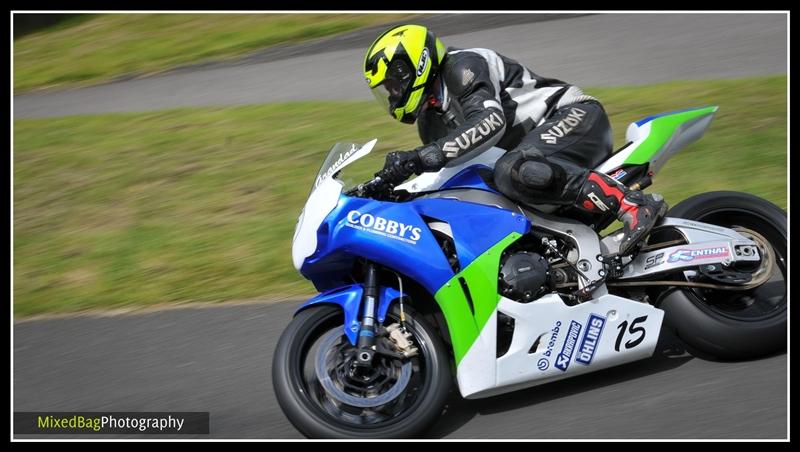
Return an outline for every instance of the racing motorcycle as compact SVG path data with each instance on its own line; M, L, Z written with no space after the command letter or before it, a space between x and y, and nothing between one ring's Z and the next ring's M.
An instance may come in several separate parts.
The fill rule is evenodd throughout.
M282 410L297 429L308 437L417 437L440 416L453 382L464 399L488 397L650 357L654 353L664 321L690 349L723 359L751 358L781 350L786 342L787 282L787 219L784 211L764 199L738 192L714 192L695 195L674 206L630 256L618 256L620 231L602 234L616 220L609 214L591 215L552 205L520 205L503 196L492 183L492 167L505 150L493 147L467 161L419 176L393 188L378 176L364 183L345 186L342 170L371 151L377 142L335 144L323 162L295 229L292 253L294 267L322 293L302 304L278 341L272 366L273 387ZM714 106L653 115L629 125L624 146L596 168L630 187L643 189L673 154L701 137L718 109Z

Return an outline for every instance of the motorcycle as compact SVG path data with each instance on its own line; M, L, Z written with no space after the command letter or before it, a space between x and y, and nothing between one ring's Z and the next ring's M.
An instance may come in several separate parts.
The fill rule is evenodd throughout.
M464 399L485 398L653 356L664 323L691 349L723 359L751 358L780 350L786 344L787 280L787 219L784 210L751 194L713 191L693 196L674 206L630 256L618 256L621 231L600 234L616 220L610 212L592 215L557 206L519 204L503 196L492 183L492 167L505 150L493 147L466 161L417 177L394 188L379 176L351 187L342 182L344 168L371 152L377 140L364 144L336 143L323 162L295 229L292 253L294 267L322 293L302 304L278 341L272 366L273 385L280 407L295 427L307 437L398 438L420 436L441 414L453 382ZM703 135L718 109L714 106L653 115L628 126L625 145L596 169L633 188L644 189L671 156Z

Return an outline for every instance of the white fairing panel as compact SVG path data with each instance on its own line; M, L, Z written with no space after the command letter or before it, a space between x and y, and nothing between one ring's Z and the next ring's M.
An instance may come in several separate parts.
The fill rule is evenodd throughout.
M370 153L378 139L373 139L357 149L341 154L339 159L335 161L326 171L320 173L314 183L314 187L298 219L293 240L292 253L293 265L299 271L305 259L310 256L316 251L317 243L317 231L326 217L336 206L343 189L343 183L337 180L332 176L350 164Z
M293 240L292 253L293 265L299 271L305 259L310 256L316 251L317 243L317 231L326 217L337 205L343 186L341 182L333 178L325 178L316 188L309 197L304 208L299 217Z
M469 160L450 167L446 166L437 172L424 173L417 177L397 186L395 190L405 190L411 193L416 193L433 191L438 189L454 176L467 167L475 165L483 165L493 169L496 161L507 151L497 147L492 147Z
M484 328L478 340L459 363L457 375L460 392L466 398L481 398L569 377L649 357L653 354L659 335L664 312L647 304L608 294L572 307L566 305L557 294L551 294L529 303L519 303L503 297L496 310L514 319L514 332L509 350L501 358L496 358L496 312Z
M464 397L495 386L497 368L492 364L495 360L496 352L497 313L496 309L489 318L479 336L468 352L462 359L458 365L457 372L457 379L460 392Z

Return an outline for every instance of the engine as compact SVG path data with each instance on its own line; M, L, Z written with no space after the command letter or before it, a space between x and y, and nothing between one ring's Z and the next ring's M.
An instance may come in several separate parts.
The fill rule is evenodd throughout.
M520 251L508 255L501 261L500 278L500 288L502 295L520 302L529 302L534 300L550 287L550 267L546 258L536 252Z

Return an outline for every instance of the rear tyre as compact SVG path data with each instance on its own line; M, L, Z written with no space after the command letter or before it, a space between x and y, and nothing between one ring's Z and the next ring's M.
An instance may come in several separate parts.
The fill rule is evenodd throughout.
M745 291L733 291L706 289L674 288L662 293L658 304L665 312L665 321L683 341L694 348L722 359L745 359L758 357L784 349L786 345L787 329L787 219L784 211L770 202L746 193L730 192L709 192L689 198L676 205L668 212L668 216L687 219L736 229L746 236L749 229L764 238L766 243L759 247L762 257L766 251L774 253L775 263L769 280L761 286Z

